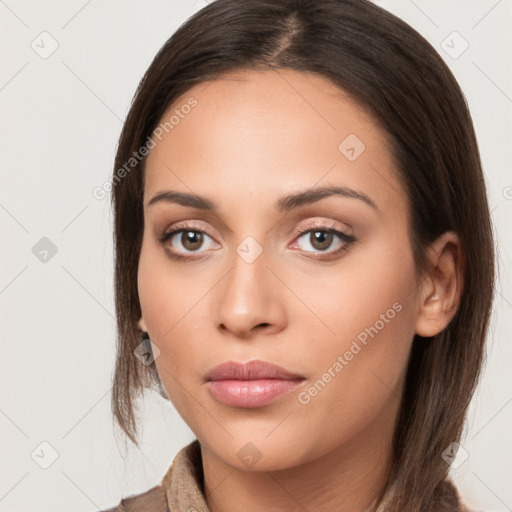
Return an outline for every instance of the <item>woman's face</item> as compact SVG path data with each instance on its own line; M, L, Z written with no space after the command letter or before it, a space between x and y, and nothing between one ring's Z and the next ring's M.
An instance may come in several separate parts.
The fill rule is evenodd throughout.
M409 220L406 195L383 137L374 119L328 81L312 74L283 70L239 72L190 89L168 110L154 136L145 171L144 234L137 278L142 314L139 324L159 349L156 366L163 385L171 401L203 445L225 463L241 469L282 469L311 461L335 450L348 453L372 440L389 444L418 313L418 287L408 233ZM254 359L274 364L301 378L294 381L206 382L212 368L227 361L245 363ZM149 204L160 193L171 192L203 198L202 205L215 205L215 209L199 208L189 200L172 201L171 193ZM162 243L156 239L175 229L184 229ZM333 187L341 193L318 192Z

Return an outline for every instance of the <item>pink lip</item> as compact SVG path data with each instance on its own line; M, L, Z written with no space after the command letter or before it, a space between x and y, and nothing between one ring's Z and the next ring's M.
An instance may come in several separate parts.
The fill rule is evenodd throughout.
M205 378L209 390L216 399L226 404L239 407L259 407L269 403L278 397L293 390L302 383L304 377L290 372L281 367L262 361L255 360L244 364L231 361L221 364L209 372Z

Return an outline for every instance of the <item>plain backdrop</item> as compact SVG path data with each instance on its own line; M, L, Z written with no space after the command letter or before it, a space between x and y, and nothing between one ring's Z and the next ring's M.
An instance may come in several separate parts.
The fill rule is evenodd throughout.
M89 512L117 504L123 496L144 491L159 483L179 449L195 437L170 404L151 392L140 403L143 437L140 450L124 447L122 438L114 436L109 402L115 353L115 324L113 300L112 217L108 198L95 200L91 191L110 179L118 136L136 86L158 49L189 16L207 4L202 0L103 1L97 0L52 0L42 1L0 0L0 46L1 158L0 217L2 232L0 291L2 355L1 362L0 430L1 434L0 511ZM475 124L487 182L498 247L499 280L488 348L488 362L468 417L468 431L462 445L470 456L452 474L465 500L476 510L501 511L512 510L512 405L511 342L512 315L511 258L512 175L510 168L512 149L511 0L386 0L377 2L410 24L433 44L451 68L466 95Z

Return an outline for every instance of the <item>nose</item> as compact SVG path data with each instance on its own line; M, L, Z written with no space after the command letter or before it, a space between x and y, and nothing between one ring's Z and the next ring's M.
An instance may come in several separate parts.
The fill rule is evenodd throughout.
M285 328L287 319L284 296L284 286L276 276L277 272L267 266L268 262L264 251L258 258L250 263L246 261L235 252L233 259L233 266L216 289L218 294L215 298L217 305L217 326L225 334L229 333L238 338L246 339L262 333L269 335L278 333Z

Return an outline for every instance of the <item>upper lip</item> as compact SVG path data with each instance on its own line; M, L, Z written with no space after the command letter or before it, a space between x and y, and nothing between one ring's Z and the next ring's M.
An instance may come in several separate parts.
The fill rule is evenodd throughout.
M208 372L205 378L206 381L225 380L229 379L236 380L276 379L284 379L286 380L301 379L305 378L298 374L290 372L280 366L259 360L254 360L246 363L241 363L233 361L228 361L218 365Z

